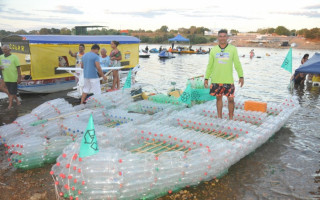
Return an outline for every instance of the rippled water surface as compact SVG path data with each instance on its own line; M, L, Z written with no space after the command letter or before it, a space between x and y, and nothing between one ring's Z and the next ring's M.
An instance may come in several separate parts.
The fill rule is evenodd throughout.
M292 95L297 95L300 101L301 108L298 113L290 118L286 125L265 144L230 168L228 173L219 181L227 187L218 187L215 192L219 199L313 199L320 198L320 111L319 88L313 88L309 85L293 89ZM239 55L246 55L240 58L244 71L245 83L243 88L236 87L237 93L249 99L270 102L279 102L292 93L287 88L291 74L280 67L289 49L275 49L255 48L256 55L261 57L250 60L248 55L251 48L238 48ZM140 63L144 68L138 73L137 81L145 85L143 89L150 92L159 92L166 93L172 82L176 82L176 88L184 89L188 78L205 74L209 55L176 55L176 59L160 60L157 54L151 54L150 58L140 58ZM7 102L0 102L0 120L1 124L12 122L16 117L29 112L35 107L48 100L65 96L66 92L47 95L22 95L22 106L6 112ZM303 54L308 53L313 56L314 51L293 49L293 69L298 67ZM204 185L200 184L195 190L205 190ZM204 195L200 199L210 199L210 195ZM149 45L149 49L160 46ZM235 82L238 80L235 72ZM209 47L201 47L205 50ZM141 44L141 48L146 47ZM266 56L267 52L271 56Z

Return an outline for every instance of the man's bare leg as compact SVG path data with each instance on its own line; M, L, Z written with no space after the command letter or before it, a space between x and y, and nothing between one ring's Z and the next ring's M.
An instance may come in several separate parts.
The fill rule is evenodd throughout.
M14 99L16 100L17 105L21 105L21 103L18 98L17 95L14 95Z
M3 80L0 80L0 91L2 91L8 95L9 98L9 93L7 89Z
M234 112L234 97L228 97L228 104L229 116L229 120L233 120Z
M9 104L8 109L10 110L12 107L13 99L13 95L9 94Z
M216 96L216 104L218 116L218 118L222 118L222 109L223 105L222 96Z
M81 104L83 104L87 96L87 93L84 93L83 91L81 99Z

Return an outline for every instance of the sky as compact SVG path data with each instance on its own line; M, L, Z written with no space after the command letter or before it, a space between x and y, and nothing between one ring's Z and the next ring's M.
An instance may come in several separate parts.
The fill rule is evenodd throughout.
M284 26L289 29L294 29L311 28L320 27L320 0L306 0L302 1L286 0L266 0L262 1L254 0L227 0L229 1L205 0L182 1L176 0L119 0L53 0L0 0L0 30L15 31L22 29L28 31L43 28L61 28L65 27L70 29L75 26L88 25L97 25L104 26L111 29L155 30L166 24L169 29L188 28L191 26L201 27L202 26L211 29L235 29L241 32L255 31L259 28L275 28L278 26Z

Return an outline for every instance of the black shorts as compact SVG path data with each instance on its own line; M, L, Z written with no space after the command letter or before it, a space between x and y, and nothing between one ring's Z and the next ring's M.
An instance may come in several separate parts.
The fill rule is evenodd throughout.
M234 95L235 89L234 84L224 84L212 83L210 86L210 95L215 96L222 96L224 95L228 97L234 97Z
M5 82L7 88L10 95L17 95L17 90L18 86L17 82Z

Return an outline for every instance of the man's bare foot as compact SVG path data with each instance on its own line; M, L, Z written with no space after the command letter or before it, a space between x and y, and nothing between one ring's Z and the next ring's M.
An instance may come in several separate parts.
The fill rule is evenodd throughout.
M9 105L8 108L9 111L12 107L12 105Z
M21 103L19 100L17 103L18 106L22 104Z

